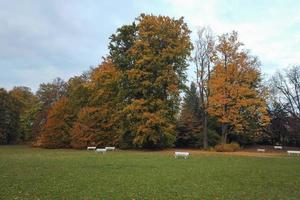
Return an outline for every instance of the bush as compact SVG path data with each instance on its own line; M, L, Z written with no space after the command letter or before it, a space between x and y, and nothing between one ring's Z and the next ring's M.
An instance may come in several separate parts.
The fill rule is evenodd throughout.
M239 148L240 150L240 145L237 143L231 143L229 144L219 144L215 146L215 151L220 152L233 152L238 150Z

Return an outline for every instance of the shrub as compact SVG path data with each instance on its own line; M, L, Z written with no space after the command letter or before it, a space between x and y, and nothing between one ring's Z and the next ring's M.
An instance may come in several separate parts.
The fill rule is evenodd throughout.
M215 151L220 152L232 152L237 151L240 147L241 146L237 143L232 143L228 144L219 144L215 146Z

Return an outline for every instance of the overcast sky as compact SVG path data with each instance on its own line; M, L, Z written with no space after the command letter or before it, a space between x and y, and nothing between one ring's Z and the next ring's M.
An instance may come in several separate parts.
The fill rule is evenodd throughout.
M252 54L257 56L261 59L263 73L271 74L278 69L300 63L300 0L294 0L214 0L147 0L111 0L107 1L71 0L0 0L0 86L10 90L13 86L30 86L35 92L41 82L48 82L56 77L60 77L66 80L72 76L80 74L91 66L95 66L101 61L101 57L106 55L110 35L114 33L116 29L124 24L130 23L141 13L166 15L177 18L183 15L191 30L193 39L198 26L210 26L217 35L234 30L238 31L241 41L245 44L245 48L250 49ZM191 66L189 73L191 80L193 70Z

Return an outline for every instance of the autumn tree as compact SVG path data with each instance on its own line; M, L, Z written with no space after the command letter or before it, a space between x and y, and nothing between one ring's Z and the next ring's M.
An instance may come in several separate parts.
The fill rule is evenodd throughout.
M71 130L74 119L73 111L70 106L68 98L64 97L62 97L57 101L56 101L50 109L47 118L47 120L39 137L38 136L37 144L42 147L49 148L60 148L69 147L70 145L71 138L70 131Z
M52 81L52 82L48 83L44 83L40 84L39 88L36 93L36 96L38 100L38 103L34 109L32 109L36 111L35 116L32 127L32 138L36 139L38 135L39 135L43 128L47 120L47 116L49 111L53 104L66 94L66 84L61 78L57 78Z
M179 106L179 92L186 77L185 72L187 65L187 58L189 57L192 46L189 35L190 32L182 17L178 20L163 16L156 16L143 14L131 25L122 26L111 38L110 46L110 58L115 66L121 71L120 86L121 90L119 95L123 102L120 113L122 118L120 128L123 142L133 147L145 147L149 148L156 147L163 147L172 145L175 138L175 124L176 120L175 116L178 112Z
M88 89L92 92L89 97L87 105L79 111L77 120L74 125L72 131L72 141L71 143L74 148L84 148L89 145L103 146L108 145L117 145L119 137L118 133L115 126L119 123L116 119L117 104L118 98L118 90L119 73L118 71L109 60L105 60L99 67L95 69L91 75L91 79L87 85Z
M75 76L70 78L67 83L63 82L61 79L57 79L51 84L44 84L39 91L40 98L40 104L31 113L36 112L37 118L39 113L47 112L47 115L44 117L45 121L45 125L41 127L41 132L36 145L48 148L55 148L70 147L71 140L72 136L72 128L77 119L77 116L80 110L87 105L90 97L91 92L87 86L87 85L90 80L89 72L83 74L79 76Z
M196 66L196 81L198 88L200 99L199 107L201 105L201 117L203 128L202 130L203 134L203 147L205 150L208 146L208 120L209 116L208 112L210 92L210 87L208 87L208 82L210 81L211 73L213 69L213 63L215 56L215 42L210 29L206 27L199 29L197 35L197 39L195 43L195 51L194 55L193 60Z
M255 134L259 134L260 127L265 126L269 121L266 103L266 92L262 86L261 88L261 77L259 69L259 63L256 57L250 56L246 50L241 49L243 44L238 41L238 37L236 32L232 32L232 33L219 36L216 48L217 54L216 60L214 62L215 67L209 82L210 92L209 106L208 111L210 115L217 117L222 127L222 143L226 143L228 134L233 132L238 133L244 133L255 128Z

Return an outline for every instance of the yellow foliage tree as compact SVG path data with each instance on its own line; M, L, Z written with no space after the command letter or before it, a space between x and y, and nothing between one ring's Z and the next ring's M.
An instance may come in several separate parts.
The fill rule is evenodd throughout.
M89 145L103 146L110 145L116 145L118 141L118 136L117 132L115 128L117 124L116 121L117 104L118 98L117 99L119 73L118 71L109 60L105 60L99 67L95 69L91 75L91 79L87 86L91 91L93 91L89 99L89 105L81 109L78 115L78 118L72 129L72 139L71 143L72 147L77 148L84 148Z
M226 143L228 133L232 132L239 133L244 133L248 131L251 131L258 135L261 127L266 126L269 122L266 103L266 91L261 86L261 77L258 60L254 57L250 56L248 52L240 49L243 44L238 41L237 33L234 32L230 34L225 34L219 37L219 43L216 48L217 52L217 57L215 61L215 68L211 75L211 78L209 82L210 91L211 93L209 98L210 104L208 110L210 115L217 117L222 126L222 143Z
M122 137L120 142L128 147L149 148L160 148L170 146L174 143L175 135L176 115L179 110L180 95L179 95L186 77L185 72L188 66L187 59L189 58L192 47L189 36L190 31L182 18L176 19L165 16L158 16L141 14L133 24L124 26L119 29L116 34L112 35L110 45L110 57L115 66L121 71L120 85L120 91L119 96L122 101L122 109L120 109L120 126L119 130Z

